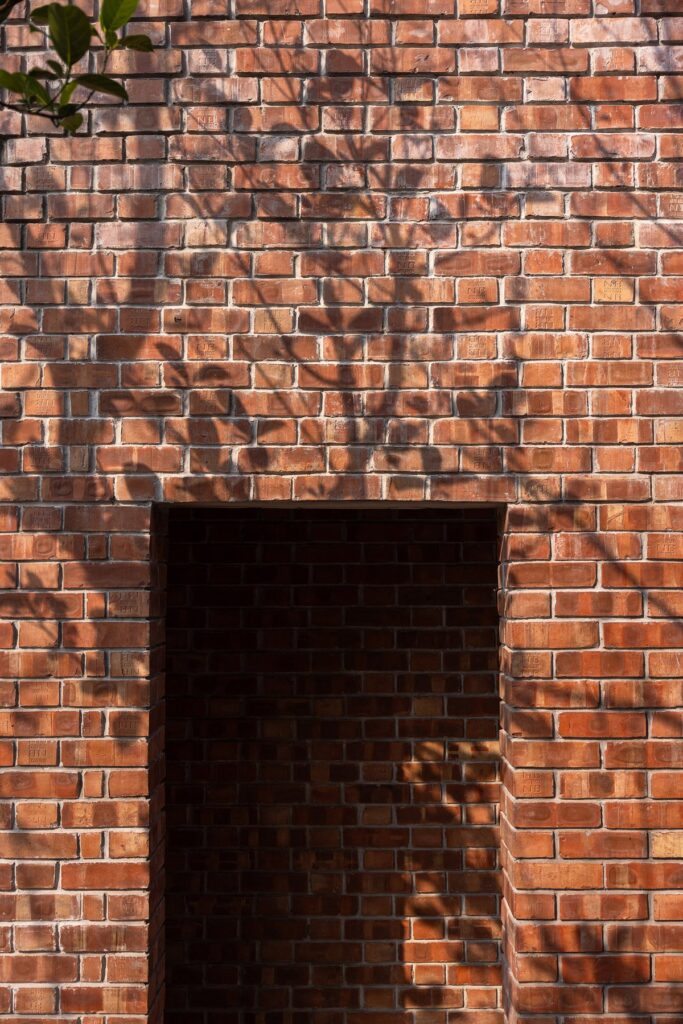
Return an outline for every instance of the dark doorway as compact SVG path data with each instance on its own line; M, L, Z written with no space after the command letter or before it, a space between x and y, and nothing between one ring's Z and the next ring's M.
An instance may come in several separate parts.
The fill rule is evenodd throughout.
M497 528L496 510L173 510L170 518L167 635L167 743L166 1024L358 1024L361 1016L379 1024L501 1023L498 841Z

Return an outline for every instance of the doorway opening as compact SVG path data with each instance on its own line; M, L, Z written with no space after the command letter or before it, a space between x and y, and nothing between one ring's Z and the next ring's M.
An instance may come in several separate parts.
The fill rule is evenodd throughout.
M168 542L166 716L166 1024L360 1024L361 1017L383 1024L502 1023L500 921L498 700L497 519L496 509L179 509L170 510Z

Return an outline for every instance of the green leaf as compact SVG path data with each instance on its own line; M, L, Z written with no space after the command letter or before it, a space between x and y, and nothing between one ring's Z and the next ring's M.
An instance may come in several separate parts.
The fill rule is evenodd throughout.
M0 23L4 22L9 16L12 10L22 0L0 0Z
M64 6L54 3L49 5L48 20L50 38L55 49L66 65L70 67L84 56L88 51L93 30L86 16L79 8L72 6Z
M100 17L100 24L105 30L110 29L115 30L120 28L127 24L137 9L139 0L103 0Z
M67 104L76 88L78 87L78 79L70 81L63 87L59 95L59 99L60 105Z
M48 92L36 77L32 75L27 75L25 81L25 86L24 91L25 95L38 101L41 106L50 107L52 100Z
M121 45L126 48L137 51L144 52L151 52L154 48L152 42L148 36L141 34L127 36L121 40Z
M62 77L65 74L63 66L56 62L52 60L48 59L47 62L48 66L53 70L58 77Z
M27 84L27 89L29 92L43 103L48 103L51 101L51 97L36 75L29 72Z
M52 103L51 98L45 88L35 76L21 73L9 73L0 69L0 87L23 96L24 102L30 105L35 101L47 107Z
M109 29L105 33L105 42L107 47L111 50L116 49L119 44L117 33L113 30Z
M74 113L60 119L59 124L68 134L73 135L83 123L83 116L79 113Z
M49 4L38 8L30 14L30 21L37 25L47 25L48 23L49 11L53 4Z
M124 100L128 99L127 91L121 83L107 76L99 74L85 74L77 77L75 81L79 85L93 91L108 94Z
M20 73L10 73L4 70L0 69L0 87L12 92L23 94L25 93L25 85L27 76Z

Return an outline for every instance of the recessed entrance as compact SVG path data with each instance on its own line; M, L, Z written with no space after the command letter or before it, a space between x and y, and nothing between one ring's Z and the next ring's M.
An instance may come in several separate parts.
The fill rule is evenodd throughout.
M497 527L495 510L172 510L169 527L166 729L166 1024L358 1024L361 1016L380 1024L501 1023L498 836Z

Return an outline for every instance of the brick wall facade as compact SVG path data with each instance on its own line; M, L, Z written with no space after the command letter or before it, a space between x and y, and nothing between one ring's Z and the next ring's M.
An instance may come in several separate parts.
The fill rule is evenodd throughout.
M157 1024L163 1004L165 526L159 503L361 502L486 504L500 507L503 996L507 1024L675 1024L683 1012L683 743L683 527L682 426L683 218L683 20L675 0L539 0L369 0L147 0L145 23L160 47L153 55L116 54L113 70L127 76L132 106L104 106L92 115L92 135L74 139L38 134L12 113L2 112L0 263L0 588L0 1018L28 1024ZM4 66L30 62L38 44L15 13L3 29ZM434 1008L434 1024L461 1019L459 1009Z

